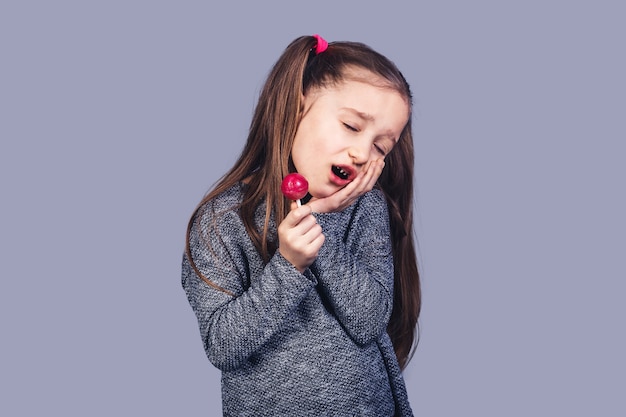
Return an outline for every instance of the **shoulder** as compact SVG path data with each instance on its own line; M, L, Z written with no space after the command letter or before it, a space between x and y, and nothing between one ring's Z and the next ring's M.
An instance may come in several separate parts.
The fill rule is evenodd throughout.
M206 201L199 206L196 212L196 217L203 219L226 215L230 213L233 214L237 213L243 197L245 185L238 183L229 188Z
M378 189L374 189L361 196L353 203L348 207L341 211L324 213L314 213L316 218L323 228L337 227L344 223L352 224L355 219L372 217L372 219L385 218L388 216L387 202L384 193Z
M237 183L205 202L201 207L210 207L216 211L233 211L238 209L243 197L245 184Z
M385 195L382 190L378 189L379 188L375 188L365 194L361 197L362 203L368 205L373 205L375 206L382 205L386 206L386 199Z
M236 184L211 198L200 205L194 213L191 223L191 238L195 235L210 235L219 230L226 232L234 232L230 229L238 229L240 221L239 210L244 191L244 184Z
M350 232L356 236L361 236L361 240L365 237L376 240L380 238L385 240L389 233L390 228L387 201L384 193L378 189L374 189L359 198L354 207L354 211L349 226Z
M349 207L340 212L322 213L314 213L317 220L327 237L334 236L341 237L344 243L351 239L356 239L360 240L363 236L375 234L383 236L389 233L389 217L387 203L384 193L378 189L373 189L360 197Z
M379 189L376 188L360 197L360 198L355 204L356 216L373 216L386 218L388 215L387 201L384 193Z

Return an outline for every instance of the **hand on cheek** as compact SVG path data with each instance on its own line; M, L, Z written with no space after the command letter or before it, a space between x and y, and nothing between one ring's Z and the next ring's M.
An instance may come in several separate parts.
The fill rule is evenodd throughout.
M319 199L313 199L306 205L312 208L312 212L323 213L340 211L351 205L357 198L372 190L381 174L385 164L383 159L369 161L366 166L353 181L335 193L327 197Z

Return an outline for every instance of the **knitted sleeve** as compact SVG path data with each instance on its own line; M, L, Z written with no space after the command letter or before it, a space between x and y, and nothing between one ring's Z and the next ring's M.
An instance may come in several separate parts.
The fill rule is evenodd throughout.
M378 190L372 190L358 201L349 223L336 213L316 214L318 223L322 226L326 239L315 262L310 269L317 278L322 291L325 295L345 330L356 343L365 344L376 339L385 331L392 311L394 272L387 205L383 194Z
M248 257L257 255L237 213L232 210L218 214L211 206L204 211L198 225L192 228L190 236L191 255L202 274L212 282L231 293L227 293L211 286L201 279L192 268L186 255L183 259L182 283L190 303L198 319L201 336L207 356L213 365L222 370L235 370L280 329L281 325L290 315L316 284L315 279L310 273L305 277L277 252L264 267L251 265L262 265L262 262L254 262Z

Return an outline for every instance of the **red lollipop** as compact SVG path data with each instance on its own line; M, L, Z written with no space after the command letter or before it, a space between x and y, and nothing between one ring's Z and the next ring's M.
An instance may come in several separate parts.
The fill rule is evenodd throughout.
M292 200L296 201L298 206L302 206L300 200L307 194L308 190L308 182L305 177L297 173L291 173L286 176L283 180L281 186L281 190L285 197Z

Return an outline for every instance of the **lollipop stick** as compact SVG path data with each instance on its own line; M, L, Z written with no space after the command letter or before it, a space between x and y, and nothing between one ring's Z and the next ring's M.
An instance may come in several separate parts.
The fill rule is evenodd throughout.
M298 207L301 207L301 201L302 200L298 199L296 201Z

